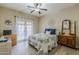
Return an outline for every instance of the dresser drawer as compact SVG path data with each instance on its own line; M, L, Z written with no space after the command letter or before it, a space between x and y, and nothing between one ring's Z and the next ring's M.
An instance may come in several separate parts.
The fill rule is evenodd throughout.
M67 46L74 48L75 48L75 41L76 37L74 36L61 36L57 37L59 38L59 44L61 44Z
M69 37L68 39L67 37L67 45L71 47L74 47L75 45L75 39L73 37Z
M67 39L64 37L60 40L62 44L67 44L66 41L67 43Z

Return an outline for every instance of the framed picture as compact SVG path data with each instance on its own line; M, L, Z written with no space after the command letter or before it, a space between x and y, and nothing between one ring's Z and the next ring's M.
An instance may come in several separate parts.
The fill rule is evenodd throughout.
M7 25L12 25L12 21L10 20L6 20L5 23Z

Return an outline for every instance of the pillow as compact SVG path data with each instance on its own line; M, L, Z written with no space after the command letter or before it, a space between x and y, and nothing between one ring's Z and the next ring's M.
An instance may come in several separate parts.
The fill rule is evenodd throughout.
M50 31L46 31L46 34L50 34Z

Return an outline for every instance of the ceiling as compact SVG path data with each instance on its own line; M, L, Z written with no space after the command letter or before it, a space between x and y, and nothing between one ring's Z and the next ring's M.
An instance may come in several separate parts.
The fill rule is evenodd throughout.
M12 9L23 12L29 14L40 17L41 16L45 15L49 13L54 13L59 11L65 8L75 5L77 3L42 3L42 4L41 8L45 8L49 10L47 11L42 11L41 10L42 14L40 14L37 12L30 13L31 9L30 11L26 6L33 6L33 3L0 3L0 6L2 6Z

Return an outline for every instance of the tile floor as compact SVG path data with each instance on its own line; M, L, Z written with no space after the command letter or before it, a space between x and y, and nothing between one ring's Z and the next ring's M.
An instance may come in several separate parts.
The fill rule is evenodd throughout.
M38 55L37 50L31 46L27 44L29 43L25 41L26 42L21 42L16 45L17 46L12 47L12 53L10 54L15 55ZM49 52L49 55L79 55L79 50L74 49L63 46L59 46L59 47L52 49L53 50Z
M79 49L73 49L68 47L62 46L61 45L61 49L60 47L56 52L55 55L79 55Z

